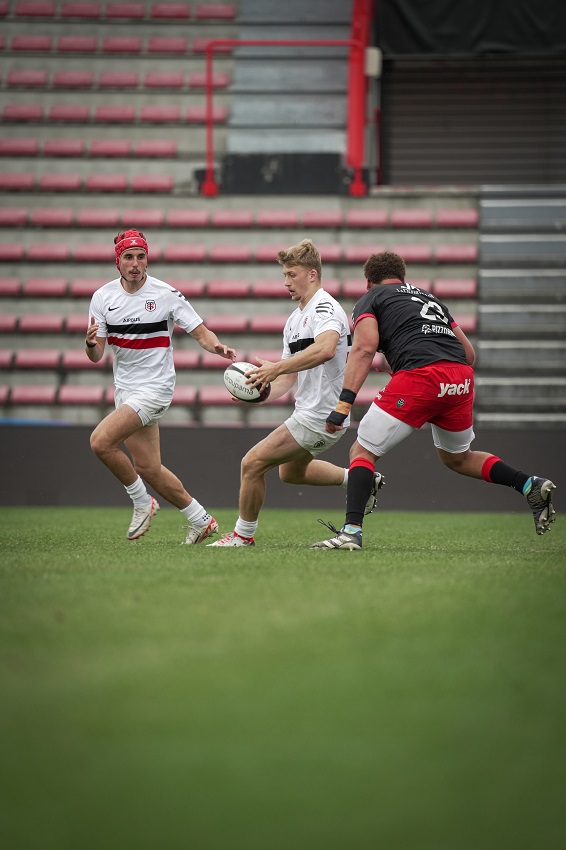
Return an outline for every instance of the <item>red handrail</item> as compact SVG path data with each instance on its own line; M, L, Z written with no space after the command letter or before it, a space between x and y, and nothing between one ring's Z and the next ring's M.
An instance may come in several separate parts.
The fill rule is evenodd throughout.
M205 177L201 187L201 193L206 196L216 196L219 192L219 186L215 179L214 168L213 123L213 60L214 50L221 47L244 46L301 46L305 47L342 46L350 47L348 85L347 136L346 163L353 171L353 178L350 188L350 195L367 195L367 187L362 178L364 150L365 116L365 86L364 55L365 43L358 39L340 40L267 40L213 39L206 44L206 166Z

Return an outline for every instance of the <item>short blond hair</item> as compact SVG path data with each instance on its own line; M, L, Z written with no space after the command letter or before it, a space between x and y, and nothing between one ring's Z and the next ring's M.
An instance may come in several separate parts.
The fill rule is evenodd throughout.
M300 266L310 270L311 269L316 270L320 281L322 274L322 264L320 254L318 250L310 239L304 239L297 245L278 252L277 257L278 262L282 265L293 266Z

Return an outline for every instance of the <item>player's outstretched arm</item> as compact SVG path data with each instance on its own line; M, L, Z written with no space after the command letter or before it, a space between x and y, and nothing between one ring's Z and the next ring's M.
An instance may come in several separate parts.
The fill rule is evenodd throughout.
M229 359L233 362L236 360L236 353L235 349L229 347L220 342L217 336L202 323L189 333L198 343L206 351L217 354L222 357Z

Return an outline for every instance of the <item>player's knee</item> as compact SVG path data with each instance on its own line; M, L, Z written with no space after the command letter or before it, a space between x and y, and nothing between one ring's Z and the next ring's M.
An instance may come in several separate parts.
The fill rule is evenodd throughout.
M108 448L107 444L103 437L95 430L91 435L90 440L90 444L92 452L99 458L103 457L106 452L107 452Z

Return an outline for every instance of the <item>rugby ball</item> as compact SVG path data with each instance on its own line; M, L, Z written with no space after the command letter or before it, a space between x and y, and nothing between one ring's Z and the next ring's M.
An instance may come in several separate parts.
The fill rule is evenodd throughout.
M245 374L258 368L256 365L246 362L234 362L224 371L224 382L227 389L236 399L249 403L259 403L265 401L269 396L271 389L270 383L260 392L254 387L246 383L246 379Z

